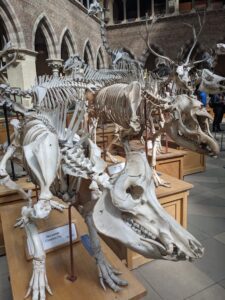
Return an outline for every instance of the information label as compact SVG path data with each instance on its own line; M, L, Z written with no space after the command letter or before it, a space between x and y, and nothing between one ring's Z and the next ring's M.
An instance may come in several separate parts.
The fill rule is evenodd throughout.
M41 233L39 233L39 236L42 242L45 251L48 252L54 249L67 244L69 243L69 225L67 224ZM78 236L77 235L76 226L73 222L72 225L72 238L73 242L77 240ZM29 244L29 239L27 239L27 243L28 251L29 256L33 256L33 246L30 242Z
M118 173L122 171L123 170L125 166L125 162L123 162L109 166L108 167L108 171L109 175L113 175Z

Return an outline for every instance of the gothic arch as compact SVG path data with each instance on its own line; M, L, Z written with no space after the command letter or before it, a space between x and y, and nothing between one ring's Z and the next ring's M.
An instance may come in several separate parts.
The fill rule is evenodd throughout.
M124 10L123 1L121 0L114 0L113 3L113 17L114 23L119 23L123 21L124 17Z
M9 1L4 0L0 0L0 15L5 25L7 33L7 39L11 41L13 45L14 46L20 48L26 48L24 36L22 29L22 28L13 8L9 2Z
M57 41L57 37L52 26L50 22L44 13L42 13L36 20L34 24L32 35L32 40L33 50L35 50L35 36L38 29L39 28L41 28L46 40L48 52L48 58L58 58L59 54L56 46L58 44Z
M67 58L76 53L76 44L71 32L67 27L65 27L62 32L60 37L60 41L59 45L60 49L58 50L61 55L61 57L64 61L66 58L64 53L68 52L66 56L68 56ZM62 49L65 48L67 49Z
M99 46L96 57L96 67L97 69L101 69L105 68L105 62L102 48L100 47L102 46Z
M85 62L86 63L92 67L94 67L95 66L94 61L93 49L89 40L86 40L83 53L83 58Z
M154 69L155 65L155 59L156 57L147 47L143 52L139 60L143 66L145 68L149 69ZM162 55L164 55L164 51L158 46L154 44L151 45L151 46L153 50L154 50L158 53ZM149 65L149 68L147 68L147 65Z

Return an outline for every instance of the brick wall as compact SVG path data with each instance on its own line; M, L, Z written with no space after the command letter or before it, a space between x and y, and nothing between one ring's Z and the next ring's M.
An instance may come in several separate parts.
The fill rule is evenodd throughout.
M151 43L158 48L165 54L171 58L175 59L179 49L186 44L192 39L192 30L183 24L184 23L196 24L196 28L198 28L197 23L197 15L193 13L191 14L180 15L164 18L158 21L155 25L151 35ZM144 22L140 23L132 23L108 26L108 37L111 47L124 47L131 50L134 55L139 58L145 53L146 48L146 44L140 36L140 32L145 33L145 29ZM203 48L208 47L215 47L216 43L222 40L225 42L225 10L217 10L215 11L208 11L206 17L206 22L199 40L200 44Z

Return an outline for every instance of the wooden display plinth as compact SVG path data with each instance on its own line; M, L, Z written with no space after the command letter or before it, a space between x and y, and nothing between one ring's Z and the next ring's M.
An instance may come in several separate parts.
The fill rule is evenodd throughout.
M1 216L1 212L3 207L7 205L12 205L16 203L24 201L18 193L18 192L10 190L7 188L3 186L0 186L0 255L3 255L5 252L3 235L2 231ZM24 190L33 190L32 197L35 197L36 195L35 190L35 186L33 183L29 182L27 182L27 177L23 177L16 181L17 184L21 186Z
M173 216L182 226L187 227L187 202L189 191L193 186L191 184L167 175L163 173L162 177L165 181L170 182L171 188L161 187L156 188L156 193L157 197L161 204L169 214ZM119 242L109 238L104 238L104 239L114 252L118 255L120 259L124 260L129 268L132 269L136 268L141 265L150 261L150 260L126 248Z
M168 142L170 147L179 150L185 151L185 153L183 161L183 174L184 176L201 172L204 172L206 167L205 162L205 156L206 155L195 152L194 152L186 148L182 147L178 145L174 142L172 141L170 141Z
M2 144L6 142L7 140L6 127L5 120L4 118L0 118L0 144ZM9 124L10 135L11 133L12 135L13 129L12 125ZM10 117L9 120L10 122Z
M177 150L173 148L170 148L162 147L162 153L158 154L157 153L156 162L156 170L158 171L182 180L184 175L183 168L184 163L183 161L186 154L186 152L181 150ZM143 144L142 144L138 141L135 140L130 142L130 143L132 150L141 150L141 149L145 150L145 148ZM125 156L123 148L121 144L116 144L114 147L114 152L116 152L120 155ZM152 156L151 150L149 150L148 153L148 158L149 162L151 162Z
M184 159L186 152L184 151L178 150L171 148L165 149L167 148L163 147L162 152L163 153L157 154L156 166L156 170L158 171L182 180L184 175ZM149 153L148 158L150 162L152 158L152 155L150 151Z
M75 267L75 273L78 277L74 283L67 280L67 276L70 269L69 248L67 247L60 249L51 253L47 254L47 272L49 283L54 294L53 296L47 295L47 299L62 300L85 300L89 299L98 300L114 300L118 299L123 300L131 300L141 299L146 293L145 289L102 240L101 242L102 248L105 255L109 262L116 268L122 271L122 278L126 279L129 283L128 287L123 288L121 292L115 293L108 288L105 293L100 285L95 260L87 251L80 242L76 243L73 247ZM21 204L15 204L17 205L4 207L2 210L2 221L10 278L13 296L13 300L19 300L23 299L27 289L32 272L32 262L28 262L25 257L24 230L12 228L16 218L20 216ZM71 215L76 221L78 232L80 236L87 233L87 228L82 218L74 208ZM60 223L67 221L67 211L61 213L53 210L47 221L48 227L50 223L57 224L58 219Z

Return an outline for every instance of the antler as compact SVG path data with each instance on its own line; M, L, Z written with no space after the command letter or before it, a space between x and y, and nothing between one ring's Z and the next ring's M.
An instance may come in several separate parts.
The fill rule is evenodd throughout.
M198 16L198 20L200 28L198 33L196 33L196 30L194 25L193 24L183 23L186 25L192 28L194 40L194 42L187 56L186 60L184 64L185 66L189 65L190 58L193 51L197 43L199 37L201 33L205 23L205 17L206 15L204 11L203 21L202 19L202 22L199 13ZM193 63L191 63L192 64L196 64L204 61L205 60L201 60L197 61Z
M146 24L145 29L146 27L146 32L147 38L143 36L141 32L140 31L140 35L146 44L146 45L151 52L153 54L158 57L163 59L169 62L170 64L175 65L177 64L173 61L173 60L166 56L162 55L158 53L153 49L152 48L150 44L150 33L154 25L158 19L156 16L153 16L152 22L151 23L149 27L148 21L147 19L148 15L146 13Z

